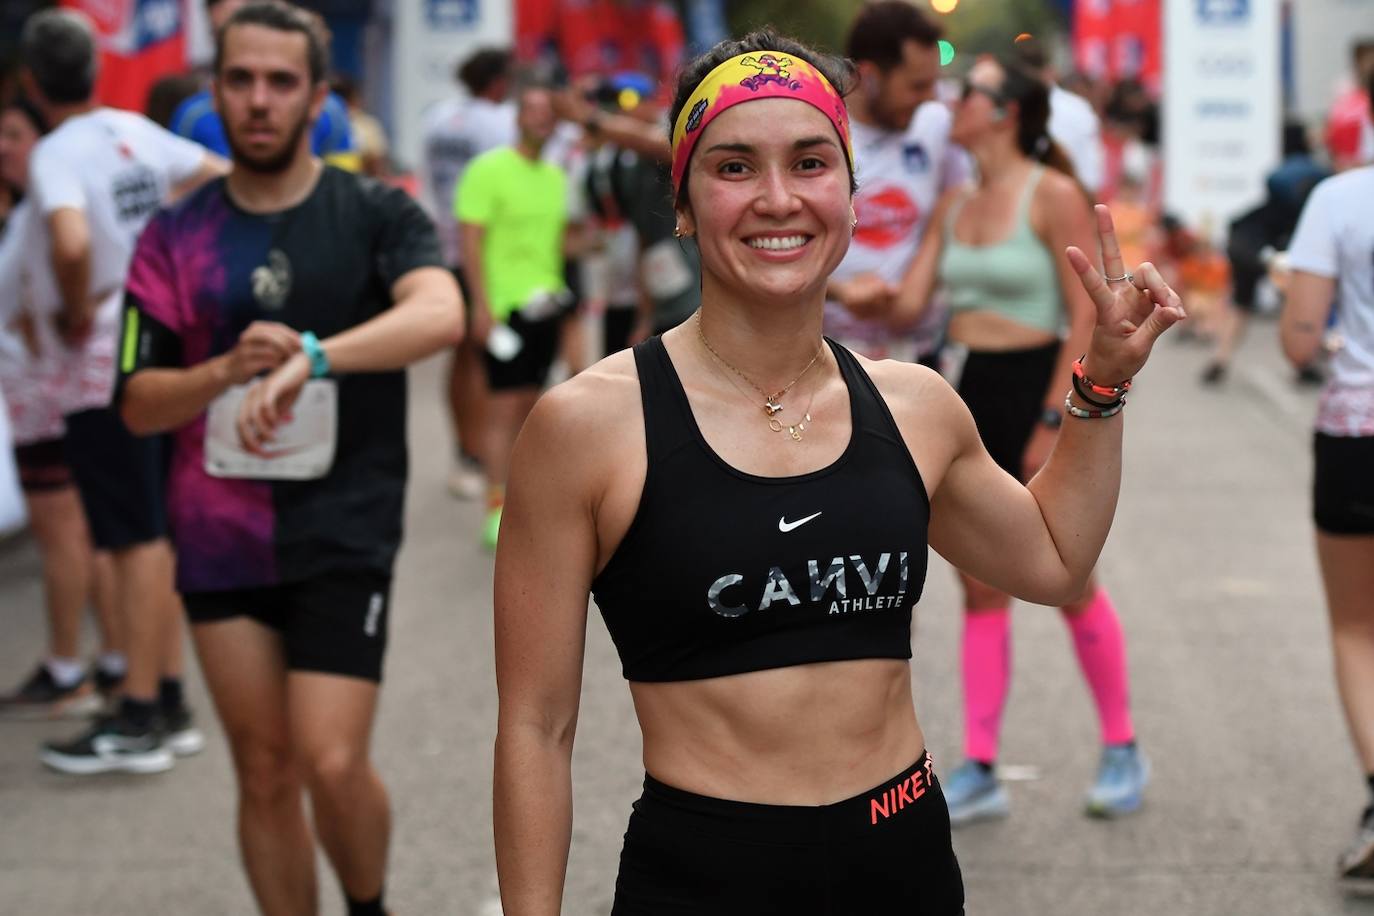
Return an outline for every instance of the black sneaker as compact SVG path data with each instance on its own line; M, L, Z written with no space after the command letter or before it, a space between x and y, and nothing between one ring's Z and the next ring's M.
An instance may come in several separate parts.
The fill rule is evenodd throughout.
M98 711L102 702L84 675L76 684L65 688L58 685L45 663L40 663L30 677L12 693L0 698L0 718L29 720L46 719L77 718L88 716Z
M163 746L170 750L176 757L188 757L199 753L205 748L205 740L202 732L195 726L191 709L183 703L180 707L170 710L164 709L161 713L163 724Z
M112 772L150 774L171 770L175 759L172 751L163 744L163 731L156 724L141 728L120 716L103 716L85 733L66 743L46 742L40 752L40 758L45 765L60 772L76 775L87 775Z

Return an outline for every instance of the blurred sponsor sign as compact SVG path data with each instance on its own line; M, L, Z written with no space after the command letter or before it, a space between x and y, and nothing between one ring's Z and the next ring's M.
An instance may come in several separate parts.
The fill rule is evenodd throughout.
M1263 201L1265 177L1279 161L1281 116L1279 0L1166 0L1164 20L1164 142L1165 206L1194 227L1219 240L1230 220Z
M480 0L426 0L424 13L427 26L436 29L461 29L473 26L480 18Z
M413 165L420 161L424 109L435 102L455 96L460 92L455 76L456 65L482 46L510 47L513 41L512 3L491 0L397 0L394 5L392 61L392 104L395 151L401 162Z

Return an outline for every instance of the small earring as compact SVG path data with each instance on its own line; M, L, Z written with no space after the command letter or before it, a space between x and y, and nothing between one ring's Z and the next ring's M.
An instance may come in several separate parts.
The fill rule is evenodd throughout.
M674 238L679 239L684 238L682 228L680 225L676 225L673 234Z
M851 226L851 232L856 231L859 224L859 220L856 214L852 217Z

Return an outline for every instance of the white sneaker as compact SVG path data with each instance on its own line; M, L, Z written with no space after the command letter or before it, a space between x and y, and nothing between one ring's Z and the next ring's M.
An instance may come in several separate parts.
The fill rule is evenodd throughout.
M447 487L451 496L457 499L469 501L481 498L486 490L486 480L482 466L472 458L460 457L455 461L447 479Z

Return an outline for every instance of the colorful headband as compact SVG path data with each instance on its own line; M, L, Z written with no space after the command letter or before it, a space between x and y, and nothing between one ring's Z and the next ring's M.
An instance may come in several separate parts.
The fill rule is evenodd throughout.
M852 172L854 163L847 111L843 99L826 77L811 64L776 51L758 51L736 56L715 67L701 82L684 105L675 124L672 139L672 180L675 193L681 186L694 147L709 123L722 112L738 104L762 98L793 98L810 104L829 118L840 137Z

